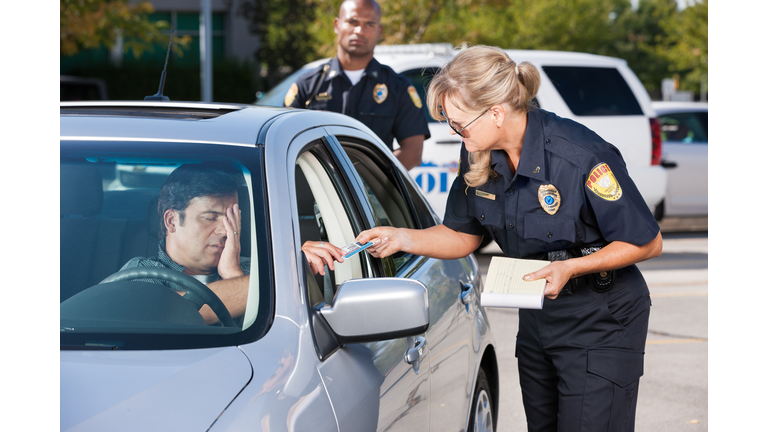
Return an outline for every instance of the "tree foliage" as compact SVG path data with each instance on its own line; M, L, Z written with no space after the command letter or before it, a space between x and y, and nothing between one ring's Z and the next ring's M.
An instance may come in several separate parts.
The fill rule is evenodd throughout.
M708 0L701 0L690 5L679 13L670 15L660 20L660 25L667 33L662 37L654 52L659 57L665 59L669 62L669 72L680 74L680 87L685 90L698 91L703 80L707 80L708 72Z
M146 1L134 5L125 0L60 0L60 55L71 56L82 50L104 46L112 48L122 36L124 51L131 51L137 59L144 51L153 49L156 43L169 40L164 32L171 27L167 21L150 21L147 16L154 11L152 5ZM187 45L192 39L188 37L175 39L176 44Z
M315 59L318 51L318 43L312 35L311 27L316 18L316 12L319 2L315 0L240 0L239 11L250 20L250 31L260 37L260 46L256 56L267 72L267 80L270 85L277 84L276 80L282 75L281 69L294 70Z
M493 45L508 49L522 49L578 51L624 58L651 92L659 88L662 79L679 73L686 88L699 85L707 70L707 0L691 0L688 8L678 11L676 0L639 0L633 9L630 0L381 0L383 32L380 44L449 43L455 46L481 44ZM254 24L252 28L267 36L257 57L269 68L288 66L294 69L310 61L336 54L336 38L333 31L333 22L338 13L341 0L242 0L246 4L263 5L248 14ZM298 10L291 15L286 11L301 6L309 10Z

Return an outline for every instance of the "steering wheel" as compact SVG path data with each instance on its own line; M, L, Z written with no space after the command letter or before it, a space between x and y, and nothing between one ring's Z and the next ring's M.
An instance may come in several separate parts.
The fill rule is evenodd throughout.
M186 274L171 269L160 267L135 267L116 272L100 282L100 284L122 281L147 278L163 280L179 284L188 292L192 294L192 298L196 297L201 300L204 304L208 304L224 326L230 327L234 327L235 324L227 308L214 292L204 284L196 279Z

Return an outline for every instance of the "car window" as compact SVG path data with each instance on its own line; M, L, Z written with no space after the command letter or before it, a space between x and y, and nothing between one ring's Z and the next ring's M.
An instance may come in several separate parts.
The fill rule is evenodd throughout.
M254 215L263 214L263 209L253 208L263 182L236 159L197 157L185 155L129 154L85 149L62 156L60 168L60 307L62 345L101 345L123 349L159 349L226 344L215 339L219 335L233 336L269 321L261 315L270 301L264 297L263 275L259 274L259 244L266 236L262 215L257 224ZM233 326L206 325L190 297L180 295L195 290L181 279L183 267L173 261L165 247L164 224L160 215L158 199L161 187L170 174L182 166L205 166L223 170L231 180L227 187L236 185L236 201L241 211L240 254L241 269L250 276L244 280L247 297L244 314L231 317ZM196 218L185 199L184 222L177 222L188 230L198 229L195 240L203 239L200 255L208 255L208 244L221 246L226 237L213 233L222 222L215 210L203 209ZM217 275L193 276L204 286L219 279ZM102 284L105 278L129 272L126 279ZM169 275L146 272L167 271Z
M634 94L617 68L605 67L543 66L542 68L573 114L580 116L611 116L640 115L644 114Z
M661 127L662 140L689 143L704 143L708 142L708 117L707 112L685 112L678 113L659 115L659 120Z
M436 123L437 121L430 116L426 103L426 91L431 80L439 71L439 68L431 67L420 69L414 69L403 72L400 74L409 79L417 91L418 94L421 99L424 112L429 123Z
M323 241L341 247L353 242L358 233L354 227L351 216L350 202L329 175L330 161L324 157L320 144L305 152L296 161L295 188L295 196L297 204L301 244L310 241L314 242ZM346 280L364 277L363 260L366 254L358 254L340 263L335 263L333 271L326 267L324 271L325 275L315 274L315 280L321 292L316 292L310 287L309 297L314 306L323 301L330 304L339 286Z
M414 215L409 194L403 191L404 180L400 177L396 168L390 164L389 159L382 155L372 147L339 136L339 139L362 181L366 192L380 226L390 226L402 228L416 228L420 226L420 222ZM404 252L397 252L393 257L396 269L400 268L414 256Z

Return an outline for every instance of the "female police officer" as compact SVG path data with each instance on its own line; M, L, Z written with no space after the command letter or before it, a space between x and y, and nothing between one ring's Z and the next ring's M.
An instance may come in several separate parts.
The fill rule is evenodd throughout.
M516 350L528 431L633 431L639 377L643 374L643 357L650 307L649 291L635 263L660 255L662 242L658 226L629 175L619 151L585 126L531 106L541 80L534 66L525 62L518 65L497 47L475 46L460 52L431 82L428 97L429 110L434 119L446 119L453 132L463 137L459 173L451 188L443 224L422 231L379 226L360 234L358 241L375 240L376 245L368 249L373 256L384 257L401 250L419 255L445 259L464 257L477 249L483 235L491 235L508 257L553 261L541 270L525 276L526 280L546 279L545 298L542 310L520 309Z

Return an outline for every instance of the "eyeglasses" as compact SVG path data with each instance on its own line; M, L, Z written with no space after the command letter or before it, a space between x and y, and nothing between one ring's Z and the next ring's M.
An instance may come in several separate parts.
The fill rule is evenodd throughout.
M458 135L463 138L465 138L461 132L474 122L484 115L491 107L489 107L484 111L477 117L471 121L466 125L460 129L458 129L455 127L453 122L445 113L442 106L440 106L441 113L447 120L449 127Z

